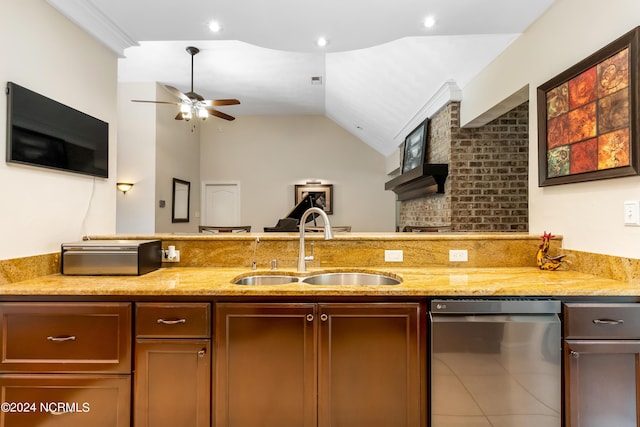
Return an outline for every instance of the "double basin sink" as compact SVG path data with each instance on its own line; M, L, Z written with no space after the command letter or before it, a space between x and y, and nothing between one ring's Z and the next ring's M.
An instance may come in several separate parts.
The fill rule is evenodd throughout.
M275 274L259 274L238 278L233 280L233 284L244 285L280 285L298 283L302 284L328 286L348 286L352 285L371 286L379 286L398 285L403 281L398 277L383 273L343 272L326 272L324 273L317 273L306 276L299 276Z

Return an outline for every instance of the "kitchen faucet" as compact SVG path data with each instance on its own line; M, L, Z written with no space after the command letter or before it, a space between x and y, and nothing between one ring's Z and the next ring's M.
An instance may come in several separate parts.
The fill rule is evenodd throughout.
M326 213L321 208L313 207L305 211L300 220L300 227L299 248L297 272L306 272L306 261L313 260L313 255L309 256L305 256L305 231L304 227L308 216L315 213L320 215L323 219L324 225L324 236L325 240L329 240L333 239L333 235L330 222Z

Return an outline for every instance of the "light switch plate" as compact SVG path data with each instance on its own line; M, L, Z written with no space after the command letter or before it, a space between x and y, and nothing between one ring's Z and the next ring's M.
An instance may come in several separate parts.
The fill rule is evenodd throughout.
M640 201L636 200L629 201L624 201L624 226L640 226Z
M385 262L403 262L403 250L385 250Z

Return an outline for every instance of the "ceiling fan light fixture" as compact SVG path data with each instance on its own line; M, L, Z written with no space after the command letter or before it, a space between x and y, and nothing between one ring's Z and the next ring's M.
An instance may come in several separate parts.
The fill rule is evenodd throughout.
M240 105L240 101L236 99L226 99L206 100L193 90L194 58L201 50L193 46L189 46L185 49L191 57L191 90L185 94L181 92L173 86L164 85L164 88L180 101L159 101L131 100L134 102L147 102L159 104L168 104L179 105L180 109L179 113L175 116L175 120L182 120L189 121L194 117L204 120L211 115L225 120L232 121L236 118L211 107L215 106Z
M208 116L209 115L207 110L203 107L198 107L197 110L197 117L203 120L205 120Z

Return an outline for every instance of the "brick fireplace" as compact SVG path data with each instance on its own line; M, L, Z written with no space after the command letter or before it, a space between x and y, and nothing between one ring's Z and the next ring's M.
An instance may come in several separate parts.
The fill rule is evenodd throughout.
M428 134L427 163L447 163L449 167L444 194L432 194L421 198L399 202L398 229L403 230L405 226L436 227L443 230L460 231L505 231L528 232L528 152L529 148L528 125L528 101L481 127L460 129L460 102L450 102L431 117Z

